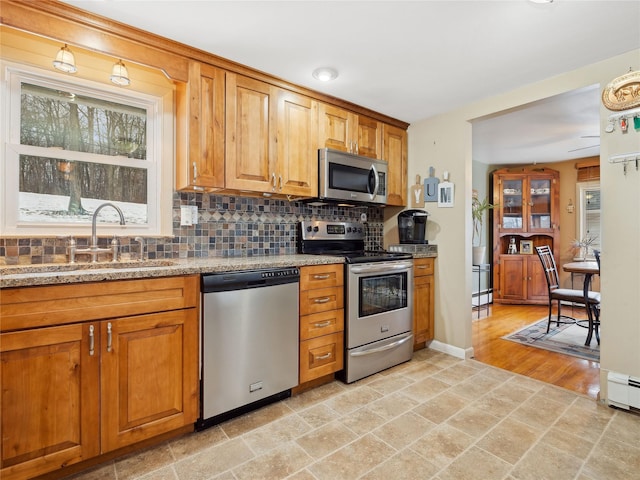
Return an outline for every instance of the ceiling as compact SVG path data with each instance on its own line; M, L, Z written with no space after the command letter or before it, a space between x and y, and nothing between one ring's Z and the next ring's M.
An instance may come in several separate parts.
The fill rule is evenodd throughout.
M635 49L640 47L640 0L556 0L549 4L537 4L527 0L357 1L130 0L120 1L64 0L69 4L189 45L290 81L411 123ZM473 159L485 163L541 163L598 155L599 114L600 86L593 86L473 122ZM321 66L331 66L340 72L337 79L325 84L313 78L310 72ZM640 70L640 59L631 68Z

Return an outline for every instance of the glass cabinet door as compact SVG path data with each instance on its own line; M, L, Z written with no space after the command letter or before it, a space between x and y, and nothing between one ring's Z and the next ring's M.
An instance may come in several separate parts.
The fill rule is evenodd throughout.
M528 205L530 210L528 231L533 231L548 230L552 228L551 221L552 202L551 187L551 179L547 178L537 179L533 178L530 180L529 191L530 198Z
M509 230L507 229L521 230L523 227L523 178L517 179L504 179L502 184L500 208L502 213L502 229Z

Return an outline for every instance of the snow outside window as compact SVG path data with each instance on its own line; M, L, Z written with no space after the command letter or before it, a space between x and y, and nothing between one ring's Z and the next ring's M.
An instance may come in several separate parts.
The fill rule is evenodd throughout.
M9 68L5 71L6 83L5 101L4 159L2 222L4 234L77 234L86 235L96 208L107 201L123 210L127 227L120 227L118 213L113 209L103 209L99 215L100 235L160 234L160 200L161 170L162 98L74 79L59 78Z

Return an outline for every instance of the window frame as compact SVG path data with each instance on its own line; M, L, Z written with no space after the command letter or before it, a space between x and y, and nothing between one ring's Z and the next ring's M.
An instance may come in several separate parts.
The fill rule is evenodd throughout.
M20 155L31 155L142 168L147 169L147 224L128 224L123 227L117 224L98 222L97 227L100 235L134 236L166 236L172 234L173 150L174 146L173 135L173 90L151 94L85 79L9 62L3 60L0 64L2 72L2 112L1 145L4 152L3 173L0 183L0 197L3 201L0 210L0 224L3 236L23 237L73 235L84 236L90 234L91 221L79 223L50 223L22 222L18 220L18 203L19 187L18 182ZM90 96L104 100L145 109L147 113L147 158L143 160L123 157L48 148L20 144L21 83L29 83Z
M598 190L601 194L601 185L599 180L590 180L592 181L578 182L576 184L577 211L576 220L576 239L580 240L586 237L586 216L587 212L586 205L587 200L586 193L588 191ZM602 205L600 205L599 214L600 215L599 230L597 237L596 249L601 249L602 221ZM589 247L587 255L585 259L595 261L595 257L593 253L593 247Z

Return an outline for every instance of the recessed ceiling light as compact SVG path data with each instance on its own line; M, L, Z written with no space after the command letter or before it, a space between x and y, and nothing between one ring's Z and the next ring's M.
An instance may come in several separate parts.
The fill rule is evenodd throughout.
M338 73L336 69L329 67L321 67L314 70L312 74L313 77L321 81L325 82L333 80L338 77Z

